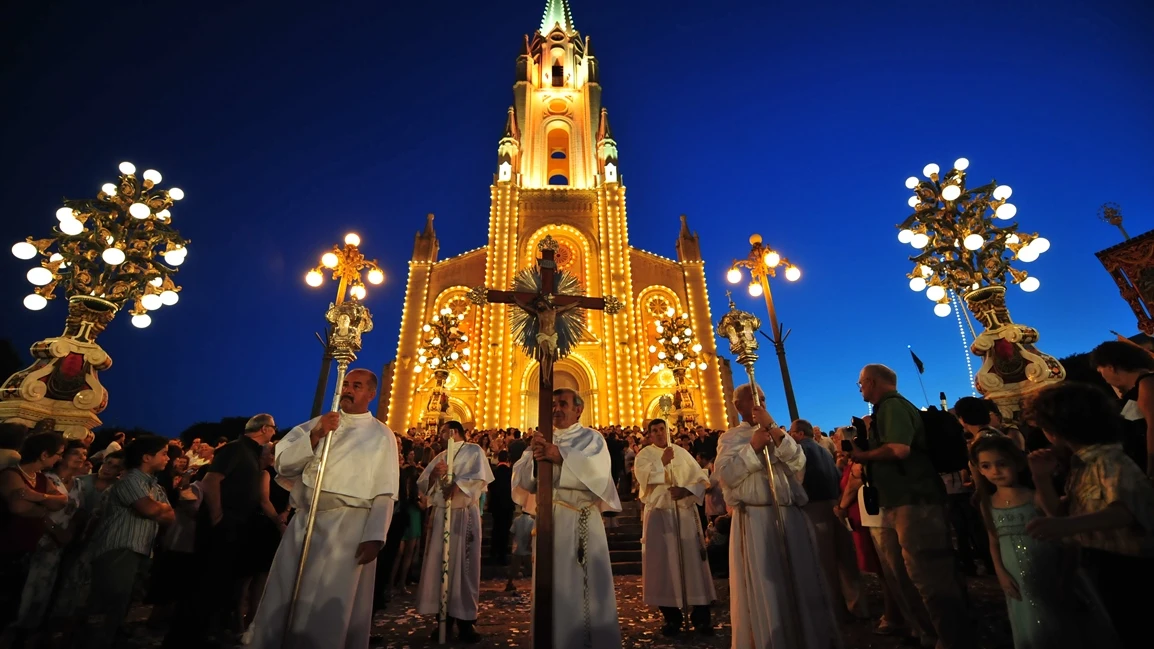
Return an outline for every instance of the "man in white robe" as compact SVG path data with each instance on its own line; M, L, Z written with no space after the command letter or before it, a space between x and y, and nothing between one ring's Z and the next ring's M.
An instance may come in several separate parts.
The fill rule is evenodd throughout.
M801 508L808 500L796 476L805 468L805 455L797 444L761 406L755 406L750 384L737 388L732 399L744 422L721 436L715 466L728 507L733 510L730 540L730 600L733 649L828 649L842 646L831 597L818 557L813 527ZM777 493L770 490L764 450L769 450ZM779 531L779 515L784 521L784 539Z
M377 379L373 373L359 368L348 373L341 387L340 412L328 413L294 428L276 445L274 464L278 482L290 490L291 504L297 511L281 541L270 571L266 587L251 628L251 644L258 649L367 649L371 636L376 557L384 543L398 491L399 475L397 448L393 432L367 410L376 397ZM309 554L306 562L292 630L286 635L286 626L323 445L322 440L331 435L332 445L328 455Z
M682 606L692 606L690 621L695 630L704 635L712 635L710 605L717 597L706 557L704 541L696 506L702 503L709 481L707 472L684 448L669 444L667 424L663 419L654 419L647 426L650 444L641 450L635 458L634 472L639 488L640 499L644 503L642 551L643 599L647 605L658 606L665 619L663 634L669 637L678 634L683 626Z
M417 597L419 615L437 615L440 611L442 580L446 492L451 505L448 580L449 590L446 639L451 638L454 620L459 628L458 640L469 643L480 641L481 637L474 628L477 618L481 565L482 526L479 505L480 498L494 478L489 462L480 446L465 442L464 428L460 422L451 421L442 425L439 431L443 441L453 438L452 474L447 476L447 451L438 454L418 479L418 492L425 494L430 507L430 527ZM437 639L439 629L434 629L433 638Z
M536 514L536 479L533 473L534 459L542 459L557 465L553 471L552 511L554 530L553 612L552 647L556 649L612 649L622 647L609 549L601 512L622 510L611 472L611 461L605 440L599 432L579 425L584 402L574 390L558 389L553 392L553 443L547 443L540 433L535 434L530 448L512 468L512 499L532 515ZM534 581L538 577L534 562Z

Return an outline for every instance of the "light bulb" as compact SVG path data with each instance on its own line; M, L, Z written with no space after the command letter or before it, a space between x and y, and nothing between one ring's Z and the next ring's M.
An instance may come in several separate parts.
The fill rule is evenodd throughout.
M696 343L691 348L694 353L700 353L702 349L702 347L700 343Z
M24 306L30 310L42 310L47 304L47 299L41 295L33 293L26 296L23 301Z
M142 203L134 203L129 206L128 211L131 216L137 219L146 219L152 213L148 206Z
M682 352L678 352L674 354L674 360L679 362L683 360L684 356Z
M923 265L919 265L917 270L920 275L924 278L928 278L933 274L933 270L929 266Z
M684 329L684 334L686 338L688 338L692 336L692 331L689 327Z
M663 333L665 331L664 330L663 326L659 323L655 325L655 331L659 334Z
M1045 237L1039 237L1032 241L1029 245L1033 249L1040 254L1044 253L1050 249L1050 243Z
M26 241L22 241L13 245L11 249L13 255L22 260L28 260L34 258L37 254L38 251L34 245Z
M169 209L164 209L156 213L157 218L162 220L166 220L171 218L171 213Z
M178 201L182 200L185 196L183 190L177 187L173 187L168 190L168 194L170 198L174 201Z
M707 369L707 367L708 367L706 362L700 362L698 365L698 369L703 371Z
M675 311L673 307L667 307L666 312L665 311L666 316L671 318L675 315Z
M788 281L797 281L801 275L801 271L795 266L789 266L785 272L785 276Z
M362 285L354 285L350 290L350 295L354 298L358 300L363 300L366 295L366 288Z
M963 171L968 168L969 164L969 160L963 157L957 159L954 164L954 169L959 171Z
M907 200L907 204L912 208L916 208L921 202L919 196L912 196Z
M69 219L60 222L59 228L62 233L71 236L79 235L84 230L84 226L79 220L73 219Z
M431 329L430 325L426 324L424 325L423 326L423 331L425 332L429 332Z
M469 356L471 352L470 353L470 348L465 348L462 350L462 354L465 356Z
M471 367L470 363L466 362L465 362L461 364L461 369L465 372L466 372L470 371Z
M110 183L106 183L101 186L101 192L109 196L109 197L117 195L117 185Z
M53 279L53 273L45 267L36 267L29 270L26 276L29 282L37 286L44 286L50 283Z
M650 345L648 348L649 353L656 353L657 349L655 345Z
M944 298L946 294L945 289L939 285L928 286L926 293L926 297L930 300L936 302Z
M101 256L106 263L114 266L123 263L125 259L125 254L123 250L113 247L111 247L104 250Z
M1012 194L1012 189L1010 186L1002 185L995 188L992 195L996 200L1005 200L1009 198Z
M951 306L947 303L939 303L934 306L933 310L935 314L940 317L947 317L951 312Z
M160 293L160 299L165 306L171 306L176 304L179 300L179 296L177 292L172 290L165 290Z
M355 233L348 233L344 239L345 244L352 246L359 246L361 242L361 238Z
M1011 233L1006 239L1006 244L1016 244L1020 242L1020 237L1015 233Z
M431 366L435 367L440 366L441 362L439 358L433 358L430 363Z
M59 221L63 221L67 219L75 219L75 212L72 208L64 207L60 207L56 212L56 217Z
M163 285L163 280L161 277L157 277L149 281L149 284L155 287L159 287Z
M163 254L163 258L166 264L174 267L179 266L183 263L186 256L175 251L168 251Z
M926 178L930 178L934 175L939 173L940 169L938 165L934 163L931 163L926 165L923 169L923 174Z
M675 345L677 345L680 341L679 337L675 336L674 335L671 339L671 343Z
M916 233L911 241L911 246L917 249L922 249L926 247L929 242L929 238L926 234L922 233Z
M941 194L943 199L947 201L955 201L961 194L961 189L956 185L951 184L943 188Z
M140 300L142 306L147 310L152 311L160 308L163 304L161 297L157 294L150 293L142 296Z
M322 255L321 260L322 265L328 268L335 268L338 264L339 260L336 254L331 252L327 252Z
M423 366L419 365L418 365L414 367L414 373L419 373L423 371Z
M1016 206L1010 203L1004 203L995 210L995 216L1000 219L1004 220L1008 220L1012 218L1016 215Z
M119 164L118 168L121 173L126 175L130 175L136 173L136 169L135 165L129 162L123 162Z
M424 364L428 361L427 356L423 355L421 355L418 359L418 363Z
M914 232L908 229L904 229L899 232L898 237L898 241L903 244L909 244L912 240L914 236Z
M727 273L727 280L733 284L740 283L742 279L742 274L740 270L736 268L731 268Z
M440 337L433 337L430 342L433 346L437 346L441 344L441 340Z
M768 251L764 257L764 261L767 266L772 267L776 267L780 263L781 259L779 254L774 251Z
M917 187L920 182L917 177L912 176L907 178L905 182L905 186L909 189L913 189Z
M312 287L319 287L323 282L323 274L315 270L312 270L307 273L305 278L306 284Z
M154 184L159 184L162 178L161 174L157 171L153 169L149 169L144 172L142 176L144 180L149 181Z
M1023 291L1028 292L1035 292L1040 286L1040 281L1035 277L1030 276L1025 279L1019 284Z
M663 360L666 358L666 354L664 351L660 351L656 354L658 358Z
M49 262L59 262L64 259L62 255L58 253L53 253L49 258ZM61 266L67 266L66 263Z
M925 290L927 286L926 280L921 277L916 277L910 280L909 285L910 289L916 292L919 292Z
M749 294L753 297L760 297L763 293L763 289L759 282L754 281L749 284L748 289Z
M377 285L381 284L384 280L384 273L380 270L374 269L370 270L367 276L368 281L372 284Z
M963 244L967 250L974 251L981 249L985 242L984 236L974 233L976 234L971 234L965 237Z
M131 324L138 328L147 328L151 323L151 317L147 314L138 314L131 317Z
M453 360L457 360L460 357L458 352L455 351L450 354L450 358Z
M1018 251L1017 256L1018 260L1027 263L1032 262L1038 259L1039 253L1033 248L1028 245Z

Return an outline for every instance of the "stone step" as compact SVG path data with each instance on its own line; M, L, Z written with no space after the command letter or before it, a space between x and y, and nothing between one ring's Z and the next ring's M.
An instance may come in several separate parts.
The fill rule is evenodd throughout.
M615 562L612 565L612 572L615 576L632 575L642 575L642 565L640 559L636 561L620 562L621 563Z
M610 555L611 561L614 565L620 562L640 562L642 559L642 550L639 548L635 550L610 550Z

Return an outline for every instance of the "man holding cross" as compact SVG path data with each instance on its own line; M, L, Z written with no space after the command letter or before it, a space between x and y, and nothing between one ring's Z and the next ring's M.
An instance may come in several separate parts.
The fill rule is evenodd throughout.
M551 647L561 649L622 647L607 538L601 515L601 511L621 511L620 501L611 476L611 462L605 441L600 433L579 423L584 407L581 397L572 389L556 389L552 394L553 441L548 443L541 433L533 437L529 453L525 453L512 470L512 494L514 501L531 514L536 514L537 479L533 472L534 460L554 464L552 498L554 567L551 582L554 588Z

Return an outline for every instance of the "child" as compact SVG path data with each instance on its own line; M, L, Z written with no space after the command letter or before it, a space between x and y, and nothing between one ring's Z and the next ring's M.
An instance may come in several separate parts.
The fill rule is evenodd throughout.
M518 507L518 515L510 528L513 538L513 547L509 566L508 577L505 592L513 592L517 589L513 580L520 576L522 566L531 574L532 547L532 540L535 524L534 517Z
M1037 507L1035 491L1019 480L1027 465L1024 453L1010 438L999 435L979 436L971 449L971 459L978 472L976 477L982 514L986 524L995 573L1005 594L1014 643L1017 649L1070 646L1116 647L1117 641L1105 610L1082 572L1064 569L1064 550L1059 544L1035 539L1026 534L1026 524L1042 516Z
M1118 634L1129 647L1149 646L1150 596L1147 589L1154 580L1154 488L1138 465L1122 450L1122 422L1107 395L1092 385L1066 382L1040 391L1032 403L1035 420L1054 447L1031 452L1029 462L1046 516L1031 521L1026 530L1032 537L1045 540L1070 539L1081 548L1081 558L1108 609ZM1068 460L1064 499L1060 499L1052 482L1061 457ZM1137 584L1141 595L1130 593Z
M707 557L713 575L717 578L728 578L728 553L729 535L731 527L731 518L727 513L714 518L709 524L707 531Z

